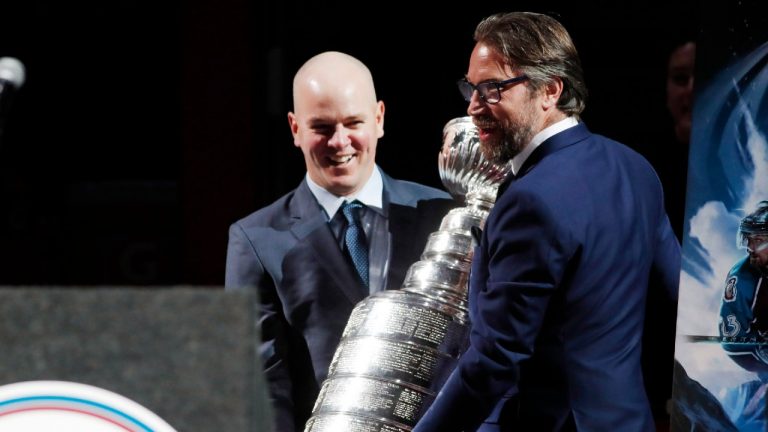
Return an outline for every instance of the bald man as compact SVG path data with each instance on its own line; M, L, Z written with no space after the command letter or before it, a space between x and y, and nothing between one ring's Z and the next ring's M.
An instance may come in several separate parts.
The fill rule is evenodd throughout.
M226 289L258 291L260 302L261 353L270 388L278 432L301 431L310 414L347 321L355 304L373 292L400 288L409 267L419 259L429 234L437 230L441 219L455 204L445 192L410 182L392 179L375 164L377 143L384 133L384 103L377 100L371 73L359 60L340 52L326 52L309 59L297 72L293 84L294 111L287 114L295 145L304 155L307 175L298 187L272 204L231 225L226 267ZM362 240L367 253L367 268L360 269L360 262L352 257L347 241L350 223L343 213L349 202L363 204L356 210L364 233Z

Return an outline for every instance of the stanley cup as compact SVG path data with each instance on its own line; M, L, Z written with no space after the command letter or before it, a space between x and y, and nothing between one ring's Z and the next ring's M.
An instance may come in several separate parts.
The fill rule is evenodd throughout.
M333 359L310 418L304 432L409 432L427 409L450 374L467 345L469 334L467 299L468 278L474 246L472 227L482 228L495 199L496 190L509 171L509 167L495 164L485 159L480 151L477 130L468 116L448 121L443 131L443 144L439 157L439 171L443 184L456 199L463 200L466 206L453 209L443 218L439 230L431 234L420 260L410 267L401 290L379 292L363 300L353 310Z

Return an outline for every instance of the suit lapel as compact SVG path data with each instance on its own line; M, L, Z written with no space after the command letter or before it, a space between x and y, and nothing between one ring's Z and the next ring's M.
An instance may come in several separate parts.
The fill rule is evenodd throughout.
M309 189L304 180L297 189L289 209L290 215L294 222L291 227L291 231L302 247L312 248L318 264L332 277L338 287L346 296L352 304L356 304L364 298L356 273L338 246L337 241L327 223L326 216Z
M391 277L394 275L405 274L407 270L413 262L409 257L413 255L407 251L414 248L414 239L418 238L417 233L417 209L413 207L394 204L390 206L389 228L392 241L389 275L387 282L387 289L398 289L402 287L396 285L396 277Z
M388 209L389 230L391 241L390 263L386 289L401 289L399 282L402 278L397 275L404 276L408 269L413 263L414 247L422 247L426 245L414 245L414 239L419 238L419 211L415 206L407 204L414 198L407 192L399 188L391 178L382 173L384 188L384 207Z

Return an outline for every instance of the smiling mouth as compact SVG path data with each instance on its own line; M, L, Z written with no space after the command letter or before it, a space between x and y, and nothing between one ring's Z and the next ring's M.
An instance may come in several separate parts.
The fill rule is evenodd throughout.
M474 119L474 123L478 130L484 133L490 133L497 128L497 124L491 121L483 119Z
M496 130L496 127L489 125L478 126L478 131L479 137L482 141L486 140L489 136L493 135Z
M492 133L495 129L496 128L490 127L482 127L484 128L479 128L479 131L484 134L488 134Z
M348 155L343 155L329 156L328 159L333 166L340 166L345 164L352 160L355 156L355 154L352 154Z

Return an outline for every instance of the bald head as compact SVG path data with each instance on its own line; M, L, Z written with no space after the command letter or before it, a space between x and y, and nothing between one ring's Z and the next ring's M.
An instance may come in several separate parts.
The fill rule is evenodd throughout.
M373 80L370 71L361 61L347 54L334 51L329 51L316 55L305 62L295 75L293 83L293 101L295 110L300 110L302 99L307 92L318 94L327 93L351 95L353 92L358 100L375 105L377 101Z
M301 67L294 78L293 89L294 111L288 113L288 120L294 140L294 145L302 150L310 179L326 190L338 196L349 196L360 190L372 175L375 165L377 142L384 134L384 103L377 100L370 71L363 63L351 56L338 52L325 52L310 59Z

